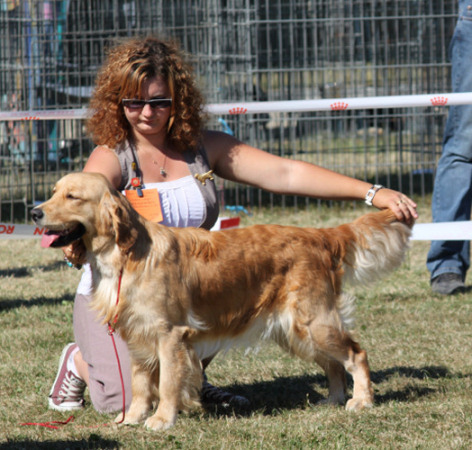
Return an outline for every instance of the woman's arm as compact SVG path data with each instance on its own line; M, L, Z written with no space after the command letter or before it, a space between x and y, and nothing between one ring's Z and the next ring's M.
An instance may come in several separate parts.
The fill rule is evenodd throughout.
M324 199L342 200L363 200L373 185L306 162L278 157L266 152L243 143L224 133L214 131L205 133L204 144L211 164L217 174L223 178L248 184L276 193L307 196ZM384 188L377 192L372 202L378 209L390 208L399 220L406 220L417 217L416 204L406 196L399 192Z
M103 174L111 183L116 189L120 186L122 178L122 173L120 164L116 153L112 150L105 146L98 146L91 153L83 169L84 172L94 172Z

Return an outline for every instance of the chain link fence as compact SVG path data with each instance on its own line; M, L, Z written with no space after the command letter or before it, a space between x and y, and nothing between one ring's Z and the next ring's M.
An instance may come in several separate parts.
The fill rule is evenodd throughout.
M447 53L457 15L458 0L89 0L0 0L0 107L2 112L86 108L98 68L102 63L107 46L119 37L152 34L175 37L191 55L197 77L209 103L407 95L450 91L450 66ZM348 111L212 116L208 127L224 130L253 145L283 157L302 159L353 176L399 189L412 196L424 196L431 192L448 108L432 106L425 108L391 108ZM0 222L27 221L29 208L47 198L55 181L66 172L81 170L93 146L84 133L82 120L0 120ZM246 207L268 205L308 205L316 200L274 195L236 184L219 181L222 199L226 204Z

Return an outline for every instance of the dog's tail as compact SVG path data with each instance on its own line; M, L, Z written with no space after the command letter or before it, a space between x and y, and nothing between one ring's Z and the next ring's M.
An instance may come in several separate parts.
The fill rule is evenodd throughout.
M345 276L345 280L356 284L374 281L396 269L402 262L409 246L409 240L413 223L406 223L398 221L392 211L388 210L367 214L352 222L335 228L333 232L343 244L344 249L342 257Z

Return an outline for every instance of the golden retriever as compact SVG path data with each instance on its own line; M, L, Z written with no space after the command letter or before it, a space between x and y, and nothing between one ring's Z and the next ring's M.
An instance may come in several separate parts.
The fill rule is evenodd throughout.
M201 360L238 345L250 345L262 339L271 339L289 352L309 361L317 362L325 370L329 383L328 403L345 403L345 369L353 376L353 396L345 405L349 411L373 406L373 393L366 353L353 339L349 331L354 301L341 290L346 281L365 283L388 273L401 263L408 244L412 226L397 221L392 211L383 211L364 215L352 223L325 229L303 228L273 225L260 225L217 232L191 228L171 228L147 221L134 210L124 196L117 192L101 174L73 173L59 180L50 199L32 210L32 216L37 225L57 235L52 247L62 247L74 242L85 247L87 261L92 267L94 298L92 304L106 323L116 319L116 328L129 347L132 361L132 401L124 423L139 423L147 418L154 402L158 400L157 411L144 422L151 429L167 429L175 423L179 411L198 406L202 377ZM121 272L121 288L117 300Z

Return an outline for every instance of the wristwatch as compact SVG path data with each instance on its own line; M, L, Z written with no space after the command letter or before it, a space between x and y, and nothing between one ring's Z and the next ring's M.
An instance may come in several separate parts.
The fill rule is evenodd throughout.
M384 187L384 186L377 184L375 184L369 189L365 197L365 203L370 206L372 206L372 202L377 192Z

